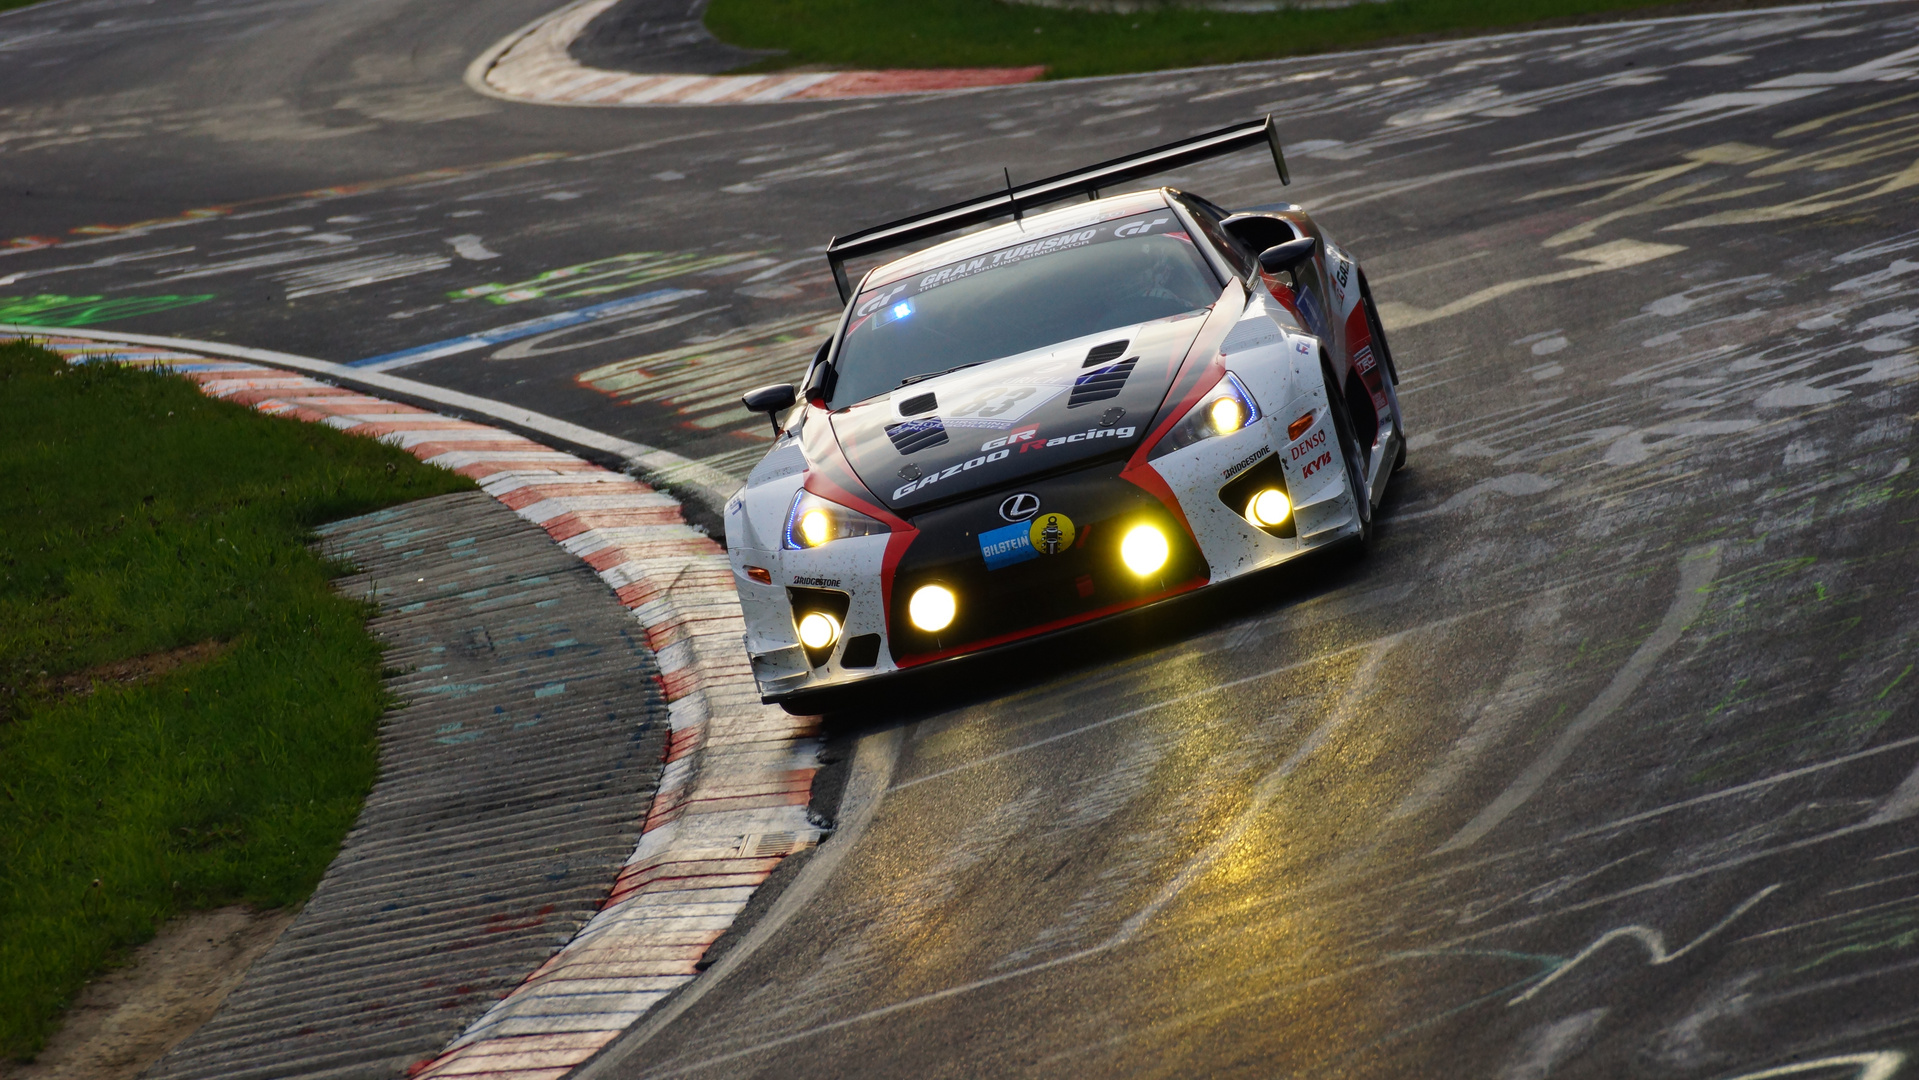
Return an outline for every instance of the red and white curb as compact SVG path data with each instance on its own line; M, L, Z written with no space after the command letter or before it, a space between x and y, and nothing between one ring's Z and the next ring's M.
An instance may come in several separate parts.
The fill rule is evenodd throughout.
M567 49L591 21L619 0L578 0L504 38L468 66L467 85L489 96L534 103L593 106L686 105L746 104L912 94L1001 86L1035 81L1043 75L1045 67L869 70L731 75L638 74L591 68L573 60Z
M694 966L783 857L817 843L821 833L807 818L817 721L762 705L740 644L745 629L728 561L716 543L683 522L678 502L629 477L500 429L375 397L292 372L194 350L4 328L0 339L26 337L78 363L102 361L171 369L195 381L207 395L397 444L423 461L472 477L489 494L545 531L595 569L639 620L656 655L672 728L662 780L645 818L643 835L599 911L577 935L441 1053L409 1071L415 1078L484 1077L499 1080L554 1080L594 1054L697 972Z

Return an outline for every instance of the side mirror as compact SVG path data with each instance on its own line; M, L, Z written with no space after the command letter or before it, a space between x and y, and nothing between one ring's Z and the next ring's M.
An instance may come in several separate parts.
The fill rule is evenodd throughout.
M1317 249L1317 239L1308 235L1268 248L1259 255L1260 266L1268 273L1290 272L1313 255Z
M793 407L797 399L797 390L792 383L763 386L749 391L742 396L742 403L749 411L767 413L777 439L783 432L776 415Z
M826 384L832 373L828 360L833 342L833 338L829 338L820 345L800 382L800 393L808 401L815 402L823 400L826 395Z

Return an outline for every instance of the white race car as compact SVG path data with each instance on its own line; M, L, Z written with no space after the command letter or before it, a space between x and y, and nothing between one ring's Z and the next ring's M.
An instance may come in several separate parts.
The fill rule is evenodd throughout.
M816 710L831 690L1028 639L1209 587L1337 543L1361 544L1406 445L1392 362L1363 272L1299 207L1282 203L1234 213L1169 187L1098 198L1100 188L1249 146L1268 145L1283 181L1286 168L1270 120L1237 126L834 240L828 257L847 304L838 332L821 349L799 384L763 387L744 395L748 407L773 417L777 442L725 508L726 543L746 621L745 646L763 698L798 712ZM1005 216L1014 218L875 267L850 289L845 261ZM1076 196L1088 201L1040 213L1026 210Z

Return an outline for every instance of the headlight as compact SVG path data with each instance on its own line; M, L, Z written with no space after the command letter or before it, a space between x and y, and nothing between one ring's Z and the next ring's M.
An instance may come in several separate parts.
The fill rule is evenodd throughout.
M1262 415L1257 404L1250 393L1232 372L1227 372L1155 447L1150 457L1157 458L1211 437L1231 434L1258 420Z
M839 637L841 630L840 623L830 615L823 612L813 611L802 616L798 624L798 632L802 644L809 650L819 650L829 648Z
M889 529L885 524L869 516L839 505L802 489L794 499L787 518L782 545L787 550L814 548L838 539L887 533Z
M936 585L927 585L915 590L909 602L909 617L915 627L926 632L937 632L944 629L952 623L956 615L956 598L948 588Z
M1164 534L1156 527L1149 525L1137 525L1123 537L1120 548L1121 559L1134 574L1143 577L1151 575L1163 567L1168 560L1170 549Z
M1259 491L1249 500L1245 512L1248 519L1258 526L1265 528L1278 526L1286 519L1291 509L1290 502L1286 494L1275 488L1266 488Z

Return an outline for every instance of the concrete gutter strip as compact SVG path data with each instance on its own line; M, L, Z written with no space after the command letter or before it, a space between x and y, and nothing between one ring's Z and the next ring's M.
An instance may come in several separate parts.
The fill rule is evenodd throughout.
M152 1080L387 1080L442 1048L592 918L641 833L636 807L649 804L657 788L669 728L654 661L640 628L590 569L554 543L547 534L480 491L423 499L322 526L317 531L322 554L353 563L357 573L334 581L337 592L380 604L368 627L381 643L389 690L404 703L379 718L379 775L346 839L309 901L208 1020L144 1073Z
M1035 81L1044 74L1044 67L887 70L775 73L752 75L642 74L591 68L576 61L568 48L595 19L621 0L576 0L507 36L472 62L465 75L469 88L493 98L542 104L611 107L657 105L730 105L916 94L1010 85Z
M195 380L208 395L395 443L423 460L472 477L496 500L539 526L598 573L640 623L657 660L671 727L661 782L646 816L642 836L603 904L582 930L439 1055L408 1070L421 1078L465 1076L553 1080L597 1052L670 992L696 975L696 964L784 856L805 849L821 837L806 812L815 764L817 721L762 704L740 645L744 625L727 560L715 542L685 524L670 499L625 476L502 430L378 398L275 368L331 372L337 365L281 354L133 335L73 334L20 327L9 329L79 362L109 361L170 368ZM471 412L512 411L511 407L458 395ZM401 379L416 398L445 391ZM274 367L208 358L246 354Z

